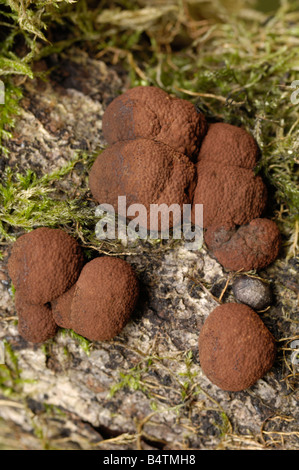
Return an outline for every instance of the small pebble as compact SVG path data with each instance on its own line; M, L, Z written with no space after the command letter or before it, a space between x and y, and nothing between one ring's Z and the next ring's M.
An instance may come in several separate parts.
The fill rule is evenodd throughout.
M259 310L263 310L271 304L272 300L272 292L269 284L257 278L249 277L244 275L237 277L232 286L233 292L235 297L238 301L243 303L249 306L254 309Z

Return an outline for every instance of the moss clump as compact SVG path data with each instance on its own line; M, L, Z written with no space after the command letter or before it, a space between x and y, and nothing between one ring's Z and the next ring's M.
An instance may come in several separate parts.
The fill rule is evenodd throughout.
M88 224L89 220L94 218L93 210L87 207L87 203L79 199L67 198L65 194L61 193L55 185L70 174L78 162L84 160L84 157L77 155L73 159L64 166L51 173L38 177L35 172L28 170L24 173L15 173L9 166L5 169L0 186L0 241L14 241L16 238L15 232L21 228L27 231L40 226L44 226L53 227L57 225L78 224Z

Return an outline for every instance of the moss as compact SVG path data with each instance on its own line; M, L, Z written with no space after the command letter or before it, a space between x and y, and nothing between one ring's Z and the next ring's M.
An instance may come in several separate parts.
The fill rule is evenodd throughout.
M67 330L69 335L78 342L79 345L84 352L88 355L90 354L91 346L92 346L92 342L82 336L78 334L72 330Z
M11 345L6 339L4 339L5 355L5 364L0 366L0 391L2 395L6 397L10 397L20 393L22 389L22 385L24 382L21 377L21 371L19 367L18 357Z
M93 218L93 210L87 206L86 202L79 199L69 199L65 194L58 196L61 192L54 184L65 178L73 171L76 164L84 159L84 156L76 155L73 159L64 166L39 178L35 172L28 170L24 173L17 173L9 167L5 169L0 187L0 240L5 241L14 241L16 237L14 231L21 229L28 231L39 226L44 226L53 227L59 225L64 226L70 224L87 224L89 219Z
M119 391L125 388L126 389L135 391L139 390L145 393L149 392L145 384L142 380L144 376L148 371L152 363L152 358L148 358L141 361L134 367L125 372L119 372L119 381L115 384L113 384L110 388L109 394L109 398L111 398Z
M34 77L33 66L33 60L37 57L41 45L40 41L45 44L49 41L45 35L46 30L50 22L60 21L60 15L59 10L63 4L67 4L72 3L72 0L46 0L42 1L26 0L26 2L21 2L14 0L1 0L0 21L0 80L4 83L5 89L5 104L0 104L0 153L8 153L4 143L10 136L10 131L13 129L16 115L20 112L19 101L22 95L17 78L27 78L31 79Z
M186 371L184 372L178 373L178 376L184 378L184 380L181 384L181 395L182 401L189 400L191 396L194 396L199 393L199 387L196 383L197 372L192 372L193 356L193 351L189 351L185 353L184 364L185 362Z
M20 112L19 102L22 96L22 91L11 83L11 81L6 81L4 87L5 99L5 103L0 105L0 154L7 155L8 152L5 144L12 136L11 130L12 130L15 124L16 118Z

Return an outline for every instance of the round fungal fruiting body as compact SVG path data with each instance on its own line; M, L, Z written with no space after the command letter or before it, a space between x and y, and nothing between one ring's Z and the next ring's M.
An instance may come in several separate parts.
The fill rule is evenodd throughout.
M207 228L211 225L225 223L240 225L246 224L263 213L267 200L267 190L260 176L256 176L253 171L259 158L260 152L255 139L244 129L225 123L216 123L210 125L201 146L196 167L198 176L196 188L194 194L193 204L203 204L204 210L204 227Z
M41 343L55 336L57 330L57 326L53 317L50 305L49 304L41 305L28 304L16 291L15 302L16 309L18 316L18 330L20 335L27 341L34 343Z
M111 339L121 331L129 320L136 306L139 292L139 286L137 278L131 266L121 259L104 256L93 260L87 263L84 267L77 282L72 302L70 323L71 327L74 331L90 340L97 341L107 340Z
M267 204L267 189L260 176L256 175L253 170L257 163L260 155L260 150L254 138L244 129L225 123L216 123L210 125L201 146L196 167L197 171L197 185L194 192L192 212L192 220L195 224L196 204L203 204L203 226L206 230L205 235L205 243L225 269L235 271L241 270L246 271L263 268L272 262L278 255L280 243L280 236L277 226L271 221L261 218Z
M210 226L205 233L205 241L208 247L212 250L213 254L225 269L232 271L243 271L258 270L264 268L273 262L278 256L281 244L281 236L278 228L274 221L264 218L258 218L253 220L247 225L243 225L237 229L233 228L229 225Z
M258 315L248 306L235 303L228 303L218 307L210 313L203 326L199 336L199 359L203 372L213 384L226 391L240 391L249 388L261 378L272 368L276 354L276 346L274 338Z
M123 94L113 100L107 108L103 116L102 127L104 136L109 145L126 140L134 140L140 138L144 138L158 141L168 145L178 152L188 155L191 159L197 156L201 142L207 130L206 119L202 113L197 112L193 104L186 100L171 96L160 88L149 86L140 86L128 90Z
M76 281L83 265L83 255L80 247L74 238L70 236L62 230L43 227L34 230L19 237L13 246L12 252L8 264L8 271L14 286L24 301L31 304L46 304L61 295L73 285Z
M150 219L151 205L160 205L165 204L168 208L173 204L178 204L181 217L183 204L190 204L196 182L196 174L195 167L185 155L160 142L144 139L137 139L131 141L119 142L107 148L99 155L91 169L89 177L89 183L92 194L96 201L102 204L111 204L116 212L118 211L119 196L126 196L126 202L127 208L135 204L141 204L146 210L145 219L141 225L150 229ZM171 227L177 220L171 214L169 226ZM158 230L166 225L162 223Z
M260 216L265 208L267 200L267 190L260 176L255 176L252 170L235 166L224 165L218 165L213 162L200 161L196 166L197 170L197 185L194 192L193 205L193 215L195 208L195 204L203 204L203 223L204 229L215 224L227 223L241 225L249 223L251 220Z
M206 135L203 140L198 158L198 161L220 165L236 166L241 168L252 169L256 166L260 155L260 151L256 141L245 129L226 123L212 123L209 127Z
M76 286L76 283L72 287L60 296L51 302L51 305L53 317L58 326L68 329L72 328L70 319L72 302Z

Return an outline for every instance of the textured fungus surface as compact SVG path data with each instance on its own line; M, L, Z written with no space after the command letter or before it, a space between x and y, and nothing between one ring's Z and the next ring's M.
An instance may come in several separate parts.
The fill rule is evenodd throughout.
M140 86L129 90L112 101L106 110L103 117L103 133L108 144L113 144L119 141L128 140L133 140L140 137L157 140L168 145L177 151L185 154L192 158L197 156L201 141L207 130L206 120L203 114L197 112L193 104L185 100L174 97L172 97L163 90L156 87L146 87Z
M16 290L27 303L38 304L44 304L53 300L70 288L76 282L83 264L83 255L80 247L76 240L63 231L58 229L53 229L41 227L19 237L14 244L8 265L9 274Z
M226 123L214 123L209 126L208 131L202 143L198 159L199 161L212 162L216 164L237 166L243 168L252 169L255 167L260 155L260 151L256 142L252 135L242 128Z
M195 220L195 204L203 204L203 225L206 230L205 241L208 247L223 267L229 270L250 270L263 268L271 263L278 255L280 244L280 237L278 228L275 223L269 220L260 218L264 213L267 202L267 189L261 177L255 174L253 170L257 163L260 153L258 146L254 138L244 129L225 123L218 123L210 125L202 144L198 158L197 169L197 185L194 192L192 214L193 224Z
M33 305L26 302L16 292L15 300L15 304L18 317L18 330L20 335L26 340L33 343L41 343L51 338L56 334L57 326L54 320L49 304L41 305Z
M271 220L264 218L258 218L253 220L247 225L243 225L237 229L227 225L210 226L205 233L205 241L207 245L217 259L225 269L235 271L241 270L248 271L254 269L259 270L271 264L278 256L281 244L281 237L280 232L276 224Z
M267 190L260 176L255 176L252 170L233 166L224 165L219 165L213 162L200 161L197 165L197 185L194 193L193 204L193 219L194 217L194 204L203 204L203 218L204 228L214 224L229 223L240 225L247 223L261 215L266 205L267 197Z
M150 204L166 204L170 206L175 203L181 206L190 202L196 182L196 174L195 167L185 155L160 142L144 139L137 139L133 141L119 142L109 147L98 156L90 172L89 179L90 188L94 198L101 204L105 203L110 204L118 211L118 196L126 196L127 206L134 204L143 204L147 210L147 215L149 216ZM174 220L170 220L171 225Z
M65 328L71 329L72 328L70 320L72 302L76 286L76 283L72 287L60 296L51 302L52 312L54 319L58 326Z
M249 307L242 304L229 303L217 307L210 313L203 326L199 336L199 357L202 370L211 381L220 388L227 391L239 391L247 389L266 374L272 368L276 354L276 347L274 338L257 314Z
M115 336L124 328L136 306L139 293L139 284L136 276L131 266L121 259L104 256L93 260L87 263L84 267L77 282L71 309L71 325L73 330L77 333L91 340L107 340L111 339Z

